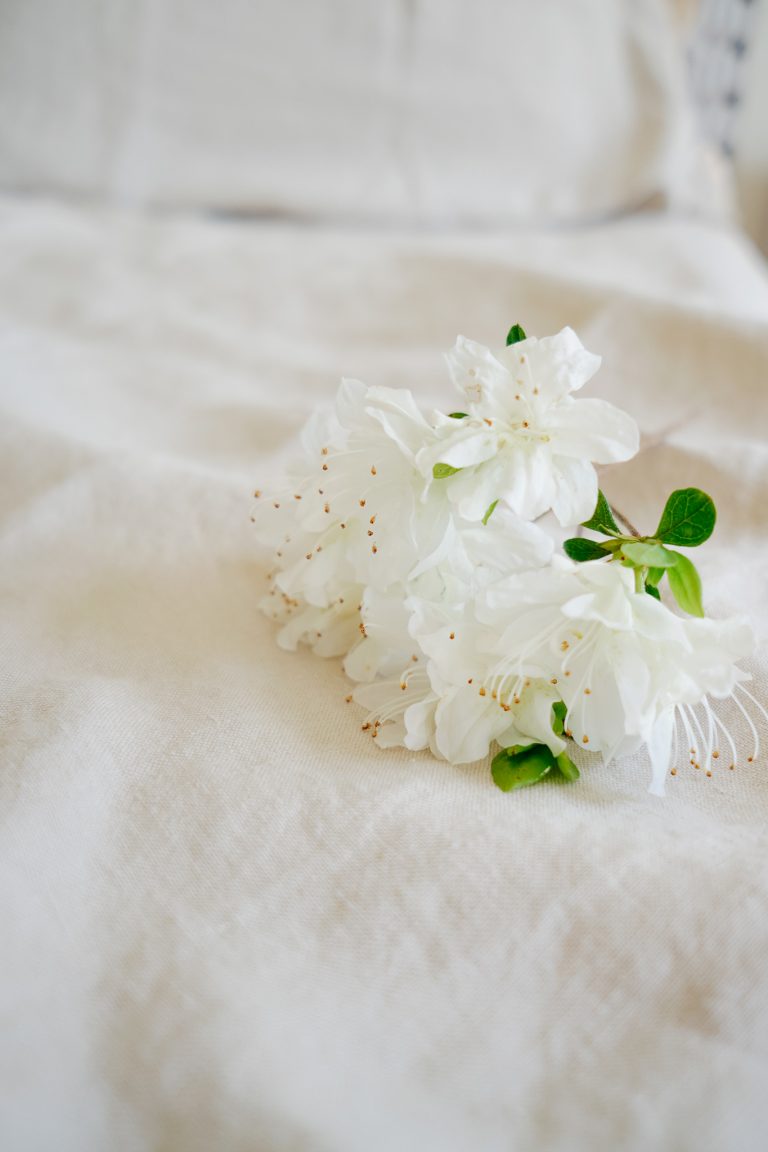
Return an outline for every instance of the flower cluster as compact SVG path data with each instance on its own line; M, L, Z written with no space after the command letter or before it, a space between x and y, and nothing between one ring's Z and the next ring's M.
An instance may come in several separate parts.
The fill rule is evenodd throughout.
M342 381L333 409L316 414L303 431L304 459L290 488L275 494L258 491L255 520L260 538L274 550L275 563L262 607L279 624L278 643L287 650L308 644L318 655L340 657L355 687L348 697L367 709L362 726L380 746L426 749L456 765L482 759L496 746L492 777L503 790L532 784L553 771L574 779L579 773L569 753L575 745L609 759L648 747L652 790L660 795L681 757L710 774L721 755L727 768L738 763L736 743L711 701L729 697L755 736L750 759L760 750L752 712L761 708L743 685L750 678L735 662L752 650L751 632L742 620L703 620L699 575L688 557L670 546L695 547L710 535L716 515L710 498L693 488L672 493L654 536L642 536L610 506L598 487L595 465L626 461L638 450L638 429L631 417L605 401L575 396L601 365L569 328L547 339L528 338L517 324L497 353L460 337L446 360L461 401L458 411L422 413L410 391ZM540 521L549 512L563 527L584 526L602 538L579 534L565 542L565 556L555 553L554 537ZM659 588L665 576L684 617L663 602Z

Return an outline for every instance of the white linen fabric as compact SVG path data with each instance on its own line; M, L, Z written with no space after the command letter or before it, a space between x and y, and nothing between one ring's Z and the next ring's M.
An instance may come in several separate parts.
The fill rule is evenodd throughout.
M421 236L124 216L7 199L0 203L0 462L1 828L0 842L2 1146L10 1152L210 1152L508 1152L763 1151L768 1113L767 759L710 777L682 765L664 800L647 795L648 765L640 758L606 767L582 754L582 780L504 795L492 785L487 762L458 769L406 751L380 752L362 732L338 663L276 649L273 626L256 611L266 568L249 525L251 488L276 476L295 449L298 426L346 372L372 383L412 386L422 401L448 396L442 355L460 331L493 345L513 321L540 335L570 324L605 363L588 390L618 402L638 419L647 440L640 458L603 474L606 492L637 524L652 526L670 489L695 483L713 494L721 514L715 536L699 555L710 614L750 613L759 637L754 693L765 702L768 568L768 276L744 240L728 231L653 216L571 233Z
M214 4L206 0L11 0L0 10L0 187L110 197L126 202L319 216L428 222L590 219L656 201L710 205L720 197L698 148L687 102L676 5L659 0L230 0Z

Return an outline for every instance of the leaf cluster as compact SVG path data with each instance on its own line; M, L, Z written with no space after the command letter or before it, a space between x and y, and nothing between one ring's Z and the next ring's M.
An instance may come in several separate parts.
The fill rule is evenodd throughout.
M659 586L666 575L672 593L680 607L690 615L703 617L702 586L698 571L689 557L669 545L688 548L701 546L711 535L716 523L716 508L710 496L696 488L685 488L674 491L667 500L655 532L647 536L623 534L612 509L604 494L599 490L595 512L582 526L605 536L602 540L572 538L564 542L564 551L573 561L584 562L608 557L634 570L637 590L660 599Z

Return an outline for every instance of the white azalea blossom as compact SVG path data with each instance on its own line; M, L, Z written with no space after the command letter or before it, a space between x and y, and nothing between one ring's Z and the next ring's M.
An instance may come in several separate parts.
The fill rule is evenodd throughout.
M639 435L635 422L625 413L602 399L575 399L573 395L594 375L602 361L583 347L574 332L567 327L560 334L539 340L531 337L492 354L487 348L460 337L447 359L450 371L462 399L463 419L437 418L437 442L423 445L417 461L426 478L439 463L461 471L443 481L466 519L480 520L493 500L500 499L524 519L533 520L551 509L562 525L575 525L587 519L595 507L598 483L593 465L626 461L638 451Z
M366 708L361 727L383 748L422 750L455 764L477 762L496 750L544 746L560 766L569 740L609 760L647 746L652 766L651 790L662 794L666 777L684 757L708 774L718 759L736 765L739 751L717 701L725 701L753 736L752 758L757 755L764 710L744 685L749 678L736 662L752 651L751 631L742 620L715 621L681 616L645 591L644 575L620 562L633 562L628 541L614 540L615 557L576 564L556 554L550 533L534 521L550 510L564 527L590 518L598 498L595 465L625 461L637 451L638 431L633 419L604 401L574 397L601 364L567 328L554 337L521 340L496 353L460 337L448 358L451 375L462 396L460 413L424 415L411 392L343 380L334 407L317 411L302 433L303 458L287 487L277 492L257 491L256 529L273 554L263 609L279 626L278 643L289 651L306 644L318 655L343 658L344 671L354 685L345 698ZM687 611L702 611L694 589ZM661 562L678 563L661 548Z

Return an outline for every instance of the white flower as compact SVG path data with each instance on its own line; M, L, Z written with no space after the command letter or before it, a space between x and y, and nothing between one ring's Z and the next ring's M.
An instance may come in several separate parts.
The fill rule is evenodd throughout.
M717 622L677 617L663 604L634 588L633 573L616 563L599 561L578 565L556 560L548 572L511 577L486 590L477 606L478 620L498 636L493 648L498 660L485 683L494 686L499 695L517 692L527 678L546 677L567 706L567 733L589 750L603 752L607 759L636 750L643 742L648 746L653 770L651 790L661 795L674 754L672 738L677 716L684 726L690 723L689 709L700 705L708 710L707 696L730 697L747 676L734 661L751 653L753 636L742 619ZM699 744L713 753L712 739L721 723L713 718L708 739L701 731Z
M279 635L281 644L310 643L317 651L336 654L342 635L350 636L349 618L363 600L363 592L398 588L401 601L414 590L405 586L416 581L423 594L464 599L491 579L515 570L548 563L553 541L538 527L524 522L506 509L498 509L487 524L464 521L443 486L423 479L415 464L415 455L435 437L409 391L368 387L356 381L342 382L334 412L315 416L302 434L307 461L291 488L272 497L259 493L259 506L254 517L259 537L274 548L275 572L266 611L287 624ZM305 612L305 606L325 613Z
M533 520L551 509L562 525L574 525L589 518L597 500L597 481L593 463L612 463L629 459L638 450L638 428L629 415L600 399L575 400L571 394L582 387L598 369L601 359L585 350L572 329L566 328L557 335L540 339L528 338L493 355L487 348L460 337L448 358L451 375L463 398L464 419L435 416L438 440L421 448L416 460L426 478L438 463L462 470L442 481L466 518L480 520L493 500L500 499L525 520Z

